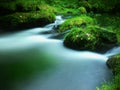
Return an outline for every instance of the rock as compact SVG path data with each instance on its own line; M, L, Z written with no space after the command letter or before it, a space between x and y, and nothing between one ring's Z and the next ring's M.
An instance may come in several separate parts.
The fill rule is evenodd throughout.
M114 74L116 74L120 73L119 70L120 72L120 54L113 56L108 59L107 63L106 63L109 68L111 69Z

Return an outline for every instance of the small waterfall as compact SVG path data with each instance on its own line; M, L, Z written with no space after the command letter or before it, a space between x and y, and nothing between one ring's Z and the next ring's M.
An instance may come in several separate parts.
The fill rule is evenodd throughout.
M104 55L108 57L118 54L120 54L120 46L116 47L115 47L106 52Z

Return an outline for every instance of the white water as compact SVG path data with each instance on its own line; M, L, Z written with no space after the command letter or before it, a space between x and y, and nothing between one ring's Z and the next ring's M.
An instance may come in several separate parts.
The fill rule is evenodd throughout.
M28 63L30 58L35 58L38 60L44 59L48 61L52 61L56 63L52 68L48 66L51 69L48 69L44 72L42 74L38 72L38 73L34 75L34 77L27 79L22 80L15 83L11 84L13 86L7 88L7 90L8 90L12 87L12 90L96 90L96 86L100 86L103 82L111 79L112 75L111 71L107 68L106 63L107 58L108 60L108 56L113 55L120 52L116 49L111 52L107 53L104 55L92 52L86 51L77 51L69 49L63 46L63 40L55 39L50 39L50 37L58 35L55 31L51 31L51 30L55 25L55 27L65 21L60 17L62 16L57 16L56 19L55 23L51 24L48 25L42 28L35 28L23 31L8 35L0 37L0 62L6 64L6 63L17 62L24 62L22 61L28 59ZM0 88L2 88L0 90L5 90L5 87L1 86ZM40 57L41 55L45 55L44 57ZM35 61L37 60L33 60L33 62Z

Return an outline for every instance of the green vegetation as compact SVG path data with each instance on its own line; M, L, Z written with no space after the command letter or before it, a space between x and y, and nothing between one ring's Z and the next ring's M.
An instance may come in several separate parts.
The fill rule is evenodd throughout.
M10 52L7 56L7 58L5 53L1 55L5 55L1 57L1 60L7 60L2 62L0 62L0 70L1 68L0 81L1 86L0 88L4 87L5 89L9 90L13 90L15 89L11 88L14 83L23 81L29 79L33 78L36 74L42 75L43 72L47 70L51 70L54 66L55 67L57 62L54 59L54 58L48 55L43 54L43 52L39 53L41 52L31 52L27 51L29 52L12 52L12 53ZM6 86L9 85L11 86Z
M114 78L112 82L107 82L102 85L102 87L96 89L99 90L120 90L120 71L119 73L120 69L120 55L116 55L112 57L107 61L108 68L109 67L111 69L114 74Z

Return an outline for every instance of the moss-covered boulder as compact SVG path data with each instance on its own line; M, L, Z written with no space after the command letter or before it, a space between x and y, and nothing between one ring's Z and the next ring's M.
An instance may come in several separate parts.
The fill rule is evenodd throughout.
M7 30L8 28L8 30L12 29L10 30L22 29L36 27L42 26L47 24L50 23L54 22L55 18L54 11L55 13L55 8L52 7L47 4L46 4L44 0L26 0L28 1L22 0L0 0L0 12L1 10L0 15L0 29Z
M107 66L112 70L114 74L120 74L119 70L120 72L120 54L113 56L109 58L107 62Z
M55 15L53 13L49 12L33 11L35 12L25 12L27 13L21 12L15 13L3 16L0 17L0 28L3 29L7 29L5 30L9 29L7 30L14 29L12 30L18 29L22 29L26 28L37 27L45 25L49 23L50 23L54 22L55 18Z
M82 15L80 16L74 17L66 20L65 22L60 25L58 32L63 32L67 30L69 30L76 27L83 27L89 24L95 24L95 20L92 18L86 15Z
M80 50L84 50L99 51L103 51L109 49L115 45L117 44L117 39L116 34L105 29L98 26L88 25L87 27L79 28L73 28L66 36L64 41L64 45L70 48Z

